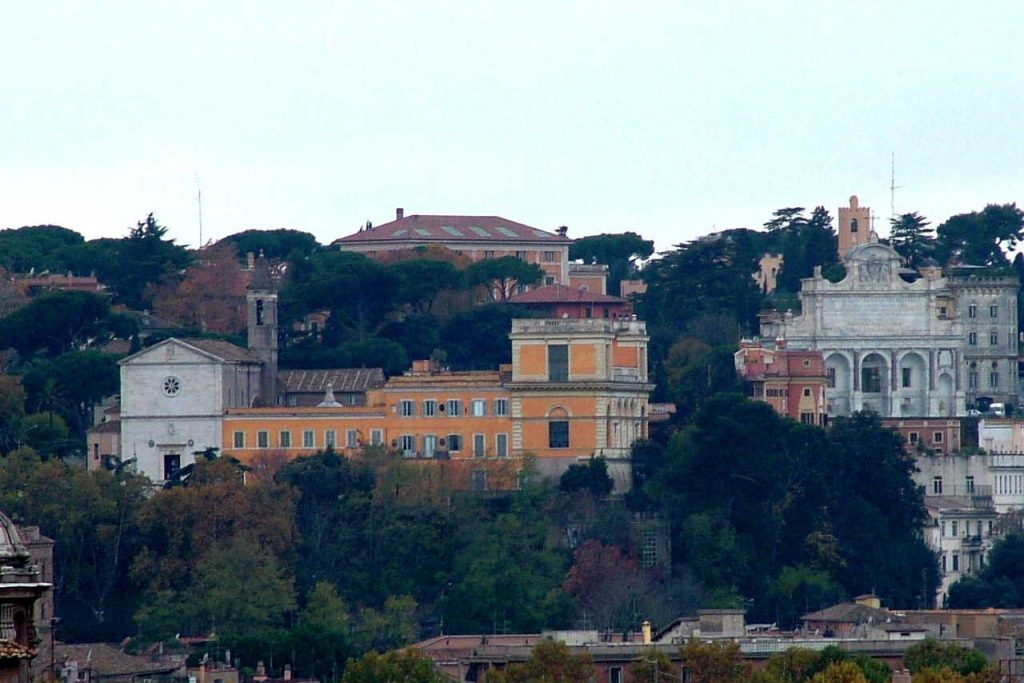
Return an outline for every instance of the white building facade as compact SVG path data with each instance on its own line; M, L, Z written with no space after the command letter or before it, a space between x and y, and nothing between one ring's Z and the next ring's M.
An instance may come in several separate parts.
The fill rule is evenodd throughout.
M844 259L847 272L844 280L834 283L823 277L820 270L802 282L800 295L802 314L773 314L762 318L762 337L785 340L790 348L819 350L823 353L827 380L826 399L829 416L844 416L860 410L872 410L885 417L931 416L957 416L965 414L963 331L954 313L952 294L944 277L905 278L899 254L885 244L871 242L855 246Z

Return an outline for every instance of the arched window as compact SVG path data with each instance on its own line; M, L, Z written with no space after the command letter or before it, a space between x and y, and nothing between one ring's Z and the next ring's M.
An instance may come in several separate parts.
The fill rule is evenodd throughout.
M850 227L850 231L853 233L859 232L858 231L859 226L858 219L855 218L851 220Z

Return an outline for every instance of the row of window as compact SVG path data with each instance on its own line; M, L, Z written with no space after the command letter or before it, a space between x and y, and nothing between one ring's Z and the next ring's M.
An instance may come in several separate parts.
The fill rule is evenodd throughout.
M978 333L974 331L968 332L968 345L973 346L978 346ZM998 338L998 331L990 331L989 336L989 346L998 346L999 343ZM1008 332L1008 345L1012 346L1016 341L1015 334L1012 332Z
M978 306L975 304L970 304L968 307L968 317L974 319L972 318L977 318L977 312ZM989 306L989 310L990 318L994 319L998 317L998 305L993 304Z
M979 373L973 370L968 373L968 385L970 389L979 389ZM997 371L993 371L989 373L989 388L994 389L999 389L1000 373Z
M940 524L941 534L942 538L951 537L957 537L962 536L966 537L974 535L980 537L986 535L984 531L985 527L982 520L977 520L973 526L973 535L972 532L972 520L964 520L962 526L958 520L951 520L947 527L947 523L944 519ZM993 520L987 520L987 536L993 535ZM950 533L947 537L947 529Z
M445 401L439 401L435 399L425 399L420 407L420 415L424 417L436 417L440 416L459 417L464 414L464 407L461 399L449 399ZM401 417L417 417L417 404L415 400L406 399L398 402L398 412ZM470 403L470 410L468 414L475 417L483 417L488 415L488 401L484 399L473 399ZM509 399L501 398L493 400L492 414L499 417L508 416L509 412Z
M465 449L462 434L449 434L444 436L432 435L424 435L420 437L408 434L397 437L397 446L404 454L409 455L421 454L425 457L433 457L438 451L461 452ZM471 440L471 452L473 456L481 458L491 456L505 459L509 454L509 443L508 434L504 433L494 435L493 451L488 449L487 434L473 434ZM422 445L422 450L416 447Z
M293 433L289 430L284 430L277 432L277 441L272 447L286 449L297 447L305 449L333 447L339 447L337 430L330 429L322 431L322 439L318 442L316 430L308 429L301 432L301 446L297 446L293 440ZM358 448L363 446L364 442L359 430L349 429L344 432L345 439L344 448ZM256 448L271 448L271 433L265 429L256 432ZM242 449L249 447L246 442L246 431L234 431L233 436L233 448ZM383 445L383 429L371 429L369 445Z
M949 556L950 562L947 562L947 555L943 553L941 559L941 566L943 574L948 571L951 564L951 569L954 573L960 571L960 555L957 553L953 553ZM967 555L967 561L970 566L965 567L965 571L972 572L976 569L980 569L984 567L984 556L980 554L977 557L977 566L975 566L974 555Z
M936 444L940 444L944 442L944 433L940 431L935 431L932 435L932 443ZM915 445L919 443L920 439L918 432L909 432L909 440L910 444ZM941 493L940 489L937 493Z
M1024 494L1024 475L1016 474L1005 474L995 476L995 486L997 494L1007 495Z

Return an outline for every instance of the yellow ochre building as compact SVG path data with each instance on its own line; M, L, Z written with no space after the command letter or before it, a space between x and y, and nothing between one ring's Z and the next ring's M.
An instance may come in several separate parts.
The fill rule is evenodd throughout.
M229 408L224 413L222 452L248 462L270 455L290 459L330 448L357 457L366 446L378 446L409 460L455 464L465 476L463 484L474 489L508 488L509 477L487 477L490 472L521 468L527 456L535 456L536 467L544 475L557 476L575 462L597 456L606 457L618 493L630 489L630 448L633 442L648 436L648 398L653 385L648 382L646 329L643 321L595 319L514 319L511 332L512 364L497 371L453 372L419 360L408 373L389 379L382 388L368 391L366 405L340 405L329 390L317 406Z

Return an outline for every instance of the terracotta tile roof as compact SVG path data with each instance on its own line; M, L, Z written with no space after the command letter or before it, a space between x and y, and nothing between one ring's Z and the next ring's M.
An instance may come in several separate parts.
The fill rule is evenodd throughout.
M288 393L324 393L330 384L334 391L342 393L351 392L361 392L383 387L385 380L382 368L356 368L352 369L310 369L281 371L278 378Z
M332 246L341 244L354 243L408 241L412 243L437 242L449 243L508 242L548 242L558 245L571 243L568 237L545 231L496 216L409 215L403 218L343 237L332 242Z
M854 603L840 603L802 616L803 621L861 624L870 622L877 623L884 623L893 615L886 609L877 609Z
M145 657L129 655L114 647L101 643L71 644L57 643L54 652L55 659L61 662L76 661L80 669L89 668L101 676L171 672L180 668L180 663L155 660Z
M87 432L94 433L119 433L120 429L120 420L107 420L109 421L102 422L90 428Z
M511 297L508 302L518 304L552 303L606 303L625 304L626 300L616 296L603 294L595 291L579 289L559 284L556 284L529 290Z
M185 338L177 340L218 357L225 361L245 363L260 363L261 361L255 355L251 354L248 350L226 341L212 339Z

